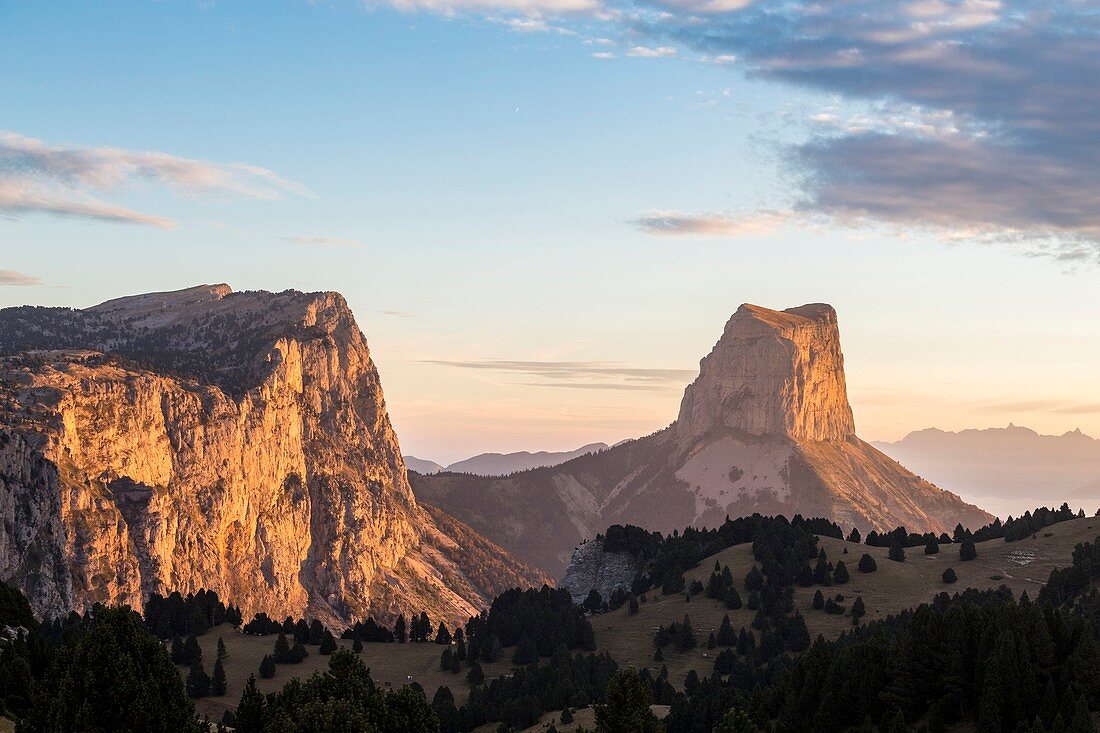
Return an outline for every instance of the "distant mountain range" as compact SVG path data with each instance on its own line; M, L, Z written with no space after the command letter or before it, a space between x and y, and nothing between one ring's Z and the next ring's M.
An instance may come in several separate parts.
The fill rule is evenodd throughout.
M522 451L504 454L498 453L485 453L445 466L433 461L421 459L414 456L403 456L407 468L423 475L429 475L445 471L459 473L465 473L483 476L504 476L514 473L542 467L553 467L586 454L608 449L610 445L600 442L585 445L572 451L554 452L543 451L533 452Z
M1050 505L1078 501L1100 502L1100 441L1077 430L1058 435L1042 435L1031 429L1010 424L1005 428L971 429L954 432L931 428L911 433L900 441L873 443L876 447L937 485L950 489L998 514L1019 513L1040 504Z

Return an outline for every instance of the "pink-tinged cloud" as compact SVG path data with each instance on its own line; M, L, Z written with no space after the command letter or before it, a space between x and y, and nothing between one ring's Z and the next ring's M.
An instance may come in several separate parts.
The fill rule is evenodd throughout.
M165 217L136 211L99 198L104 194L145 185L157 186L187 196L234 195L267 200L277 199L289 194L310 196L305 188L262 167L236 163L223 164L178 157L159 152L141 152L108 147L99 148L51 145L36 139L8 132L0 134L0 210L16 214L35 213L159 227L175 226L175 222Z
M28 286L41 285L42 283L41 279L37 277L28 275L12 270L0 269L0 286L19 286L24 287Z

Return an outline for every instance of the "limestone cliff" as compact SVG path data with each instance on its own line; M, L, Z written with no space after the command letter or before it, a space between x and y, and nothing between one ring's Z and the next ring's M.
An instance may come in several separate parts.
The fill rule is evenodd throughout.
M560 576L576 544L618 522L666 532L691 525L717 526L726 517L759 513L826 517L843 525L883 531L903 525L912 531L951 531L958 522L975 528L993 520L991 515L919 478L857 437L848 399L836 312L829 305L813 304L781 311L743 304L730 319L712 352L701 361L699 378L686 388L678 419L664 431L559 465L492 480L446 473L414 478L414 489L421 500L436 503L527 560Z
M0 501L6 525L0 539L0 574L22 587L41 613L84 608L98 600L141 605L148 593L212 588L250 612L316 616L333 622L422 608L455 621L480 608L505 586L542 582L543 578L454 521L420 507L413 496L368 346L342 296L334 293L236 293L221 285L118 299L87 310L16 308L0 311L0 420L7 440L0 439ZM481 554L474 563L439 527L444 520ZM484 573L486 556L502 558L495 572Z
M617 588L629 592L634 577L645 569L645 563L626 551L604 552L604 543L600 538L580 544L573 552L566 572L559 586L569 591L575 603L582 604L592 589L596 590L604 600L608 600Z

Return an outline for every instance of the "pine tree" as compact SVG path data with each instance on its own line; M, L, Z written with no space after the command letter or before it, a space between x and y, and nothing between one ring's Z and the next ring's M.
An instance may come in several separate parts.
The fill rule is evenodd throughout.
M403 615L399 615L394 627L394 636L398 643L405 643L407 639L406 622Z
M467 682L471 687L483 684L485 678L483 670L479 662L474 660L467 674Z
M942 579L945 584L953 584L958 580L957 575L953 568L947 568L942 575Z
M436 643L442 645L451 645L453 637L445 625L443 621L440 621L435 640Z
M726 614L721 623L716 637L716 641L719 646L726 647L730 647L736 644L737 639L736 634L733 630L731 622L728 614Z
M731 584L727 589L725 594L724 601L726 608L733 610L741 609L743 604L741 597L736 588Z
M812 600L812 608L815 610L822 610L825 606L825 600L823 595L820 589L816 590Z
M226 647L223 638L219 636L217 644L217 659L222 660L226 659L228 655Z
M804 619L800 614L796 612L787 625L785 630L784 641L787 649L793 652L800 652L809 648L811 641L809 633Z
M274 677L276 673L276 663L272 655L265 655L262 660L259 667L259 672L262 679L270 679Z
M185 658L184 663L190 665L201 663L202 659L202 651L195 635L188 635L185 645Z
M616 673L608 684L604 696L604 703L596 706L596 733L658 733L663 728L650 709L651 693L649 686L633 668L627 668Z
M522 632L513 655L513 664L522 665L530 664L537 661L538 657L538 649L535 643L526 632Z
M893 561L898 562L904 562L906 556L904 547L900 539L895 538L891 542L888 553L888 558Z
M195 661L191 666L186 682L186 687L188 696L195 699L207 696L210 691L210 686L211 682L203 667L201 661Z
M764 583L763 577L756 565L753 565L752 567L745 577L745 588L749 591L759 591L763 589Z
M847 539L848 542L851 542L856 544L860 544L862 539L861 535L858 529L853 527Z
M737 653L743 656L748 654L756 648L755 637L742 626L738 635L737 648Z
M420 622L421 636L419 641L423 642L432 640L430 638L432 631L432 625L426 612L422 611L420 615Z
M959 556L961 561L970 561L977 558L977 552L975 544L973 540L967 537L962 543L960 547L960 552Z
M331 633L326 629L325 633L320 643L319 652L322 655L330 655L337 650L337 645L335 639Z
M173 637L171 644L171 651L170 653L171 659L175 664L182 665L186 663L186 653L185 644L183 638L177 635Z
M859 623L861 619L866 613L865 605L862 596L858 596L853 603L851 611L851 615L854 625Z
M833 581L837 584L842 585L847 583L850 579L849 572L844 561L838 561L833 574Z
M939 553L939 544L936 538L932 536L926 542L924 551L925 555L933 555Z
M707 649L710 650L717 648L717 641L716 636L714 632L710 632L708 637L707 644Z
M227 690L227 681L222 658L218 657L215 664L210 684L211 695L220 697L225 695Z
M354 653L358 654L362 652L364 647L363 642L360 637L356 635L353 640L352 649Z
M256 687L255 677L250 675L234 715L234 728L237 733L263 733L264 727L264 716L265 700L263 695ZM274 663L272 662L272 676L274 673Z
M858 565L859 572L870 573L877 571L877 564L873 557L869 554L865 553L861 558Z
M574 721L574 717L572 712L569 707L565 707L562 711L560 718L560 722L566 725L570 724Z
M280 632L276 640L272 656L275 662L281 664L290 663L290 646L288 641L286 635Z

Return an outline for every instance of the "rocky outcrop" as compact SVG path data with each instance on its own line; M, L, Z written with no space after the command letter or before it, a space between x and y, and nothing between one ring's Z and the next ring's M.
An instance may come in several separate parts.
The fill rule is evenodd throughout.
M445 551L437 517L416 504L367 344L343 298L335 293L235 293L220 285L118 299L87 310L18 308L0 313L0 424L32 451L14 455L2 465L4 519L35 516L4 535L0 550L2 577L21 586L41 613L85 608L96 602L126 602L139 608L149 593L212 588L250 613L261 610L281 616L306 614L336 622L421 608L455 621L484 606L501 586L542 582L542 577L510 559L501 577L464 572L462 552ZM44 551L62 572L42 573L34 559ZM446 586L444 578L469 577L458 592ZM47 479L30 476L40 462Z
M644 570L644 564L635 556L625 551L611 552L604 552L604 543L600 538L580 544L573 552L560 587L568 590L575 603L582 604L593 589L597 591L603 600L608 600L617 588L629 592L634 577Z
M558 575L566 569L572 547L617 522L667 532L689 526L717 526L728 516L744 516L752 513L819 516L863 530L890 530L902 524L912 531L951 531L958 522L975 528L993 520L991 515L926 482L857 437L848 400L836 313L829 305L812 304L779 312L745 304L732 316L712 352L702 360L698 378L686 389L677 421L653 435L547 469L539 469L493 480L445 473L415 478L414 489L421 500L434 502L525 559Z
M746 304L741 306L730 319L713 351L701 361L699 377L685 391L676 425L678 435L689 440L715 430L735 430L754 435L785 436L794 441L843 440L855 435L854 417L848 402L836 312L830 305L813 304L778 312Z

